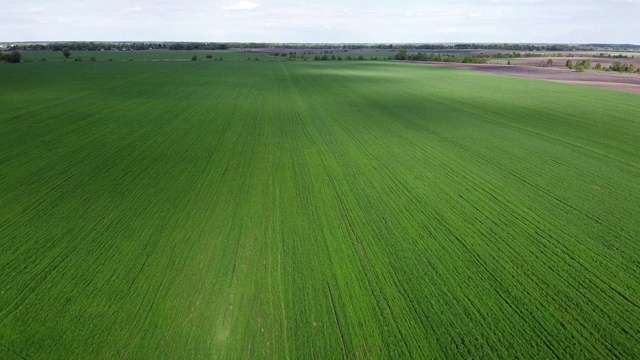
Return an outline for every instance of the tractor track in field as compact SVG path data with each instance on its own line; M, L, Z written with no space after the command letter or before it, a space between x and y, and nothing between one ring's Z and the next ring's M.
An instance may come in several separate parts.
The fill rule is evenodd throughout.
M326 285L329 298L334 318L340 337L342 353L343 360L348 358L345 343L344 336L342 328L336 308L334 301L334 297L330 286L328 282Z

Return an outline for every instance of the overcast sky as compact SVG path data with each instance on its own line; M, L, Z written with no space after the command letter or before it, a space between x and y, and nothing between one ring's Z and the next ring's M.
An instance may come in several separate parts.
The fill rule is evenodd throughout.
M120 40L152 41L339 42L517 42L556 43L640 43L640 0L464 0L460 1L370 0L301 0L297 1L275 0L142 0L138 1L106 0L3 0L0 6L0 42L78 40L115 41Z

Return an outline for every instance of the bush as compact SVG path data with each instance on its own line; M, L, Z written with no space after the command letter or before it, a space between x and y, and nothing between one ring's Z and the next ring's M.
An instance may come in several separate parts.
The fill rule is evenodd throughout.
M81 57L77 57L73 60L77 62L83 61Z
M197 61L198 59L197 55L194 55L191 59L191 61Z
M207 59L212 59L213 57L213 55L209 54L207 55L206 56Z
M48 60L46 58L42 58L41 60L42 62L46 62Z
M1 54L0 52L0 62L15 63L20 63L22 60L21 54L17 51L12 51L11 53L7 54Z
M567 68L572 69L573 69L573 62L571 60L567 60L566 64L565 64Z
M113 58L108 58L108 61L113 61Z
M574 69L579 72L583 72L585 69L586 68L582 65L579 65Z
M609 66L610 70L615 71L621 71L622 69L622 65L620 61L614 61L612 65Z
M96 61L96 58L95 57L91 57L90 60L91 61Z
M406 49L402 49L395 55L395 59L398 60L407 60L408 58L407 50Z
M596 70L600 70L602 69L602 65L599 63L597 63L594 68Z

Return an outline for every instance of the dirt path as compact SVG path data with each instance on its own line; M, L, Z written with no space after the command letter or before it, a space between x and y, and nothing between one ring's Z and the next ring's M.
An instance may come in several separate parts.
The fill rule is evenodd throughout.
M597 87L617 90L629 92L640 93L640 75L610 72L592 71L579 72L567 69L534 67L530 66L501 65L491 64L473 64L430 62L411 61L417 63L433 66L437 66L479 71L494 74L515 76L538 79Z

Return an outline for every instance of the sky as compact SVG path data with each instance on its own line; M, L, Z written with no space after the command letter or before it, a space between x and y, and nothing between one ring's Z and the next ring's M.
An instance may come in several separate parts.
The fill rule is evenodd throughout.
M174 41L241 42L354 43L438 43L463 42L584 43L627 43L640 44L640 0L464 0L460 1L368 0L153 0L128 1L118 0L3 0L0 6L0 42L37 41Z

